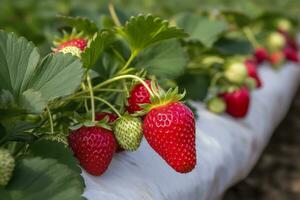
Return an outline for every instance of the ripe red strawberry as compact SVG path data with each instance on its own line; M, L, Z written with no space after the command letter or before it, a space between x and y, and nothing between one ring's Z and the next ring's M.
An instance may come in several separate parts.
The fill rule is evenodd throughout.
M286 59L290 61L297 62L299 62L299 56L297 50L294 49L290 47L285 47L283 51Z
M79 48L82 51L84 51L85 47L86 49L87 44L87 40L82 38L76 38L69 40L60 44L57 48L58 52L59 51L65 48L66 47L70 47L70 46Z
M69 135L68 140L70 146L75 156L79 161L81 166L89 173L95 176L98 176L104 173L108 167L112 159L113 155L116 150L116 142L112 132L104 128L100 127L84 127L84 126L74 131Z
M270 54L268 59L271 64L276 67L281 65L284 60L284 56L283 52L279 51L277 52L275 52Z
M245 117L248 111L250 100L249 92L247 88L243 87L239 89L232 92L225 93L221 94L221 96L225 101L227 106L226 108L226 112L232 116L237 118L241 118Z
M118 117L116 114L107 112L102 112L98 114L96 114L96 121L99 121L103 119L107 116L108 116L108 121L109 123L113 123Z
M256 87L259 88L262 86L261 80L259 75L257 71L257 64L254 60L250 59L246 59L248 60L244 60L246 61L244 62L248 72L248 76L254 79L255 79L256 83Z
M260 64L268 59L268 53L266 49L262 47L258 48L257 48L254 53L254 57L255 57L257 63Z
M178 172L183 173L187 173L194 169L196 162L195 134L195 122L193 114L191 110L181 102L176 101L174 102L170 102L163 105L159 105L151 109L145 117L143 126L143 130L145 137L150 145L172 168Z
M143 104L150 103L150 95L146 88L145 88L143 84L142 85L141 83L134 86L130 93L130 97L128 99L128 104L127 111L131 114L132 114L138 111L141 111L142 109L139 105L139 104ZM146 80L147 85L151 88L151 82L150 80Z

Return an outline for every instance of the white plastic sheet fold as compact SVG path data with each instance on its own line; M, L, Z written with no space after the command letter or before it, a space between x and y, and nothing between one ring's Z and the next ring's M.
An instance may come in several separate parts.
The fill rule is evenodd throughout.
M249 113L245 119L241 120L237 120L226 115L219 116L208 112L202 104L197 102L193 103L197 110L199 117L196 123L197 166L190 174L181 174L177 173L173 170L155 153L144 139L138 151L131 153L124 152L115 156L109 168L105 174L100 177L94 177L83 172L83 176L86 184L84 195L88 200L213 200L220 199L227 188L247 176L250 171L258 159L262 151L267 144L274 130L286 114L292 99L297 89L300 78L300 66L293 64L288 64L278 71L273 70L268 66L263 66L259 69L263 82L263 88L252 93L251 105Z

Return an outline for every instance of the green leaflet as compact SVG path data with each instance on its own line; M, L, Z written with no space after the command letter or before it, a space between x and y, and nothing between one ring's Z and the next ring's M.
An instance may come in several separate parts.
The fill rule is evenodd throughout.
M84 199L81 196L84 187L82 179L79 174L75 172L69 168L65 165L59 163L55 160L51 159L43 159L39 157L34 158L25 158L18 161L14 173L13 178L5 189L0 190L0 196L6 195L6 199L11 200L39 200L43 199L52 200L71 200L80 200Z
M28 113L39 113L46 107L47 102L56 98L68 95L75 91L79 87L83 74L82 65L78 59L70 55L56 54L50 54L41 60L37 49L33 44L22 37L18 38L14 33L6 33L0 30L0 78L1 82L0 89L0 109L8 110L13 108L14 110L25 111Z
M168 40L170 41L165 41L154 45L143 51L137 59L137 64L136 62L135 67L143 69L144 67L151 74L158 76L156 77L171 78L175 78L183 74L188 59L186 54L183 48L178 41L172 40Z
M187 36L183 29L179 29L175 27L170 27L168 21L162 19L158 17L155 17L151 15L139 15L135 17L131 17L129 21L125 25L125 27L120 27L116 29L117 33L127 41L132 51L133 52L137 51L138 52L151 45L164 40L175 38L182 38Z
M190 35L191 36L187 39L190 40L194 40L199 41L205 46L209 48L216 42L219 37L220 34L227 30L227 25L224 21L211 20L208 18L203 16L199 16L190 14L182 14L178 16L177 16L176 20L179 27L184 28Z

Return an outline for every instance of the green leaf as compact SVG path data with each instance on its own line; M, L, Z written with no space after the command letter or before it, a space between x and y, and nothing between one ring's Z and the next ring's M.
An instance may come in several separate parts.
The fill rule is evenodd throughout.
M108 45L110 45L113 41L114 37L112 33L108 31L103 31L100 33L96 33L91 41L89 45L81 55L81 57L84 67L89 68L94 67L92 66L96 63L100 56Z
M78 31L82 31L87 34L93 35L94 33L98 32L98 29L96 24L92 21L86 18L82 17L78 17L62 16L58 16L59 20L60 19L70 26L74 28Z
M79 60L75 57L68 54L67 55L60 53L54 54L49 54L41 63L38 67L33 76L30 82L28 87L40 92L45 100L52 100L58 97L68 95L75 91L79 86L81 82L82 78L83 72L82 66Z
M16 34L10 33L6 33L0 30L0 78L1 82L0 86L0 90L5 89L3 90L11 91L14 97L18 97L26 88L28 83L30 80L32 75L38 64L40 57L36 47L32 43L27 41L24 37L17 38Z
M183 74L185 67L187 63L187 56L179 42L175 40L169 40L171 41L166 41L152 46L144 51L140 55L137 59L137 63L134 65L138 68L146 68L149 73L157 76L163 78L175 78Z
M25 110L29 113L38 113L40 112L46 107L47 103L43 98L40 92L38 91L34 91L33 89L29 89L24 92L23 93L21 97L20 96L19 104L23 110Z
M243 27L249 25L247 24L251 23L251 18L244 13L239 11L233 10L223 10L222 13L226 19L230 24L235 24L239 27Z
M225 22L218 20L211 20L208 18L203 16L199 16L190 14L182 14L178 16L177 16L176 20L179 27L184 28L190 35L189 40L191 40L200 41L203 45L207 47L211 47L218 39L221 34L227 30L227 25Z
M227 55L248 55L252 53L253 52L253 48L249 41L241 39L231 38L222 38L215 43L215 48L221 53Z
M73 170L79 174L81 170L76 159L73 155L72 151L63 144L55 141L44 140L40 140L31 144L30 145L29 149L34 156L39 156L43 158L49 158L56 159L59 163L67 165L69 168Z
M186 98L194 100L198 100L203 101L205 98L207 94L209 85L210 83L210 77L205 74L196 74L186 73L185 75L180 77L177 81L178 83L181 87L186 89Z
M83 73L82 65L78 59L70 55L58 54L50 54L42 60L40 60L40 56L33 44L22 37L18 38L14 33L6 33L0 30L0 78L1 82L0 87L0 112L8 109L16 111L21 111L26 109L28 113L35 113L42 112L47 102L56 98L70 94L76 90L80 84Z
M39 200L43 199L52 200L80 200L84 199L81 197L84 187L83 181L79 174L70 169L65 165L61 164L53 159L44 159L37 157L35 158L26 158L18 161L14 172L13 178L5 189L4 192L0 190L0 197L4 194L11 197L8 199L15 200Z
M173 38L182 38L187 36L183 29L179 29L175 27L170 27L168 21L162 19L151 15L137 15L139 16L131 17L130 20L126 23L125 27L116 28L117 33L122 37L128 42L130 47L133 52L136 51L138 52L151 45L160 41L161 41Z

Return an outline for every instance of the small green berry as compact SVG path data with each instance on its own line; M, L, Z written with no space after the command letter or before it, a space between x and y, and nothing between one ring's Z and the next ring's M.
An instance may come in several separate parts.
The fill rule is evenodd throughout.
M0 151L0 186L6 186L10 180L12 176L15 165L15 161L14 159L8 150L1 148Z
M226 104L224 100L222 98L218 97L215 97L211 99L207 102L207 106L208 110L209 110L214 113L219 114L224 113L226 109Z
M142 122L140 118L131 116L130 115L126 115L122 117L118 119L117 119L114 125L114 133L119 145L124 149L126 150L133 151L137 150L140 145L143 136L142 127Z

